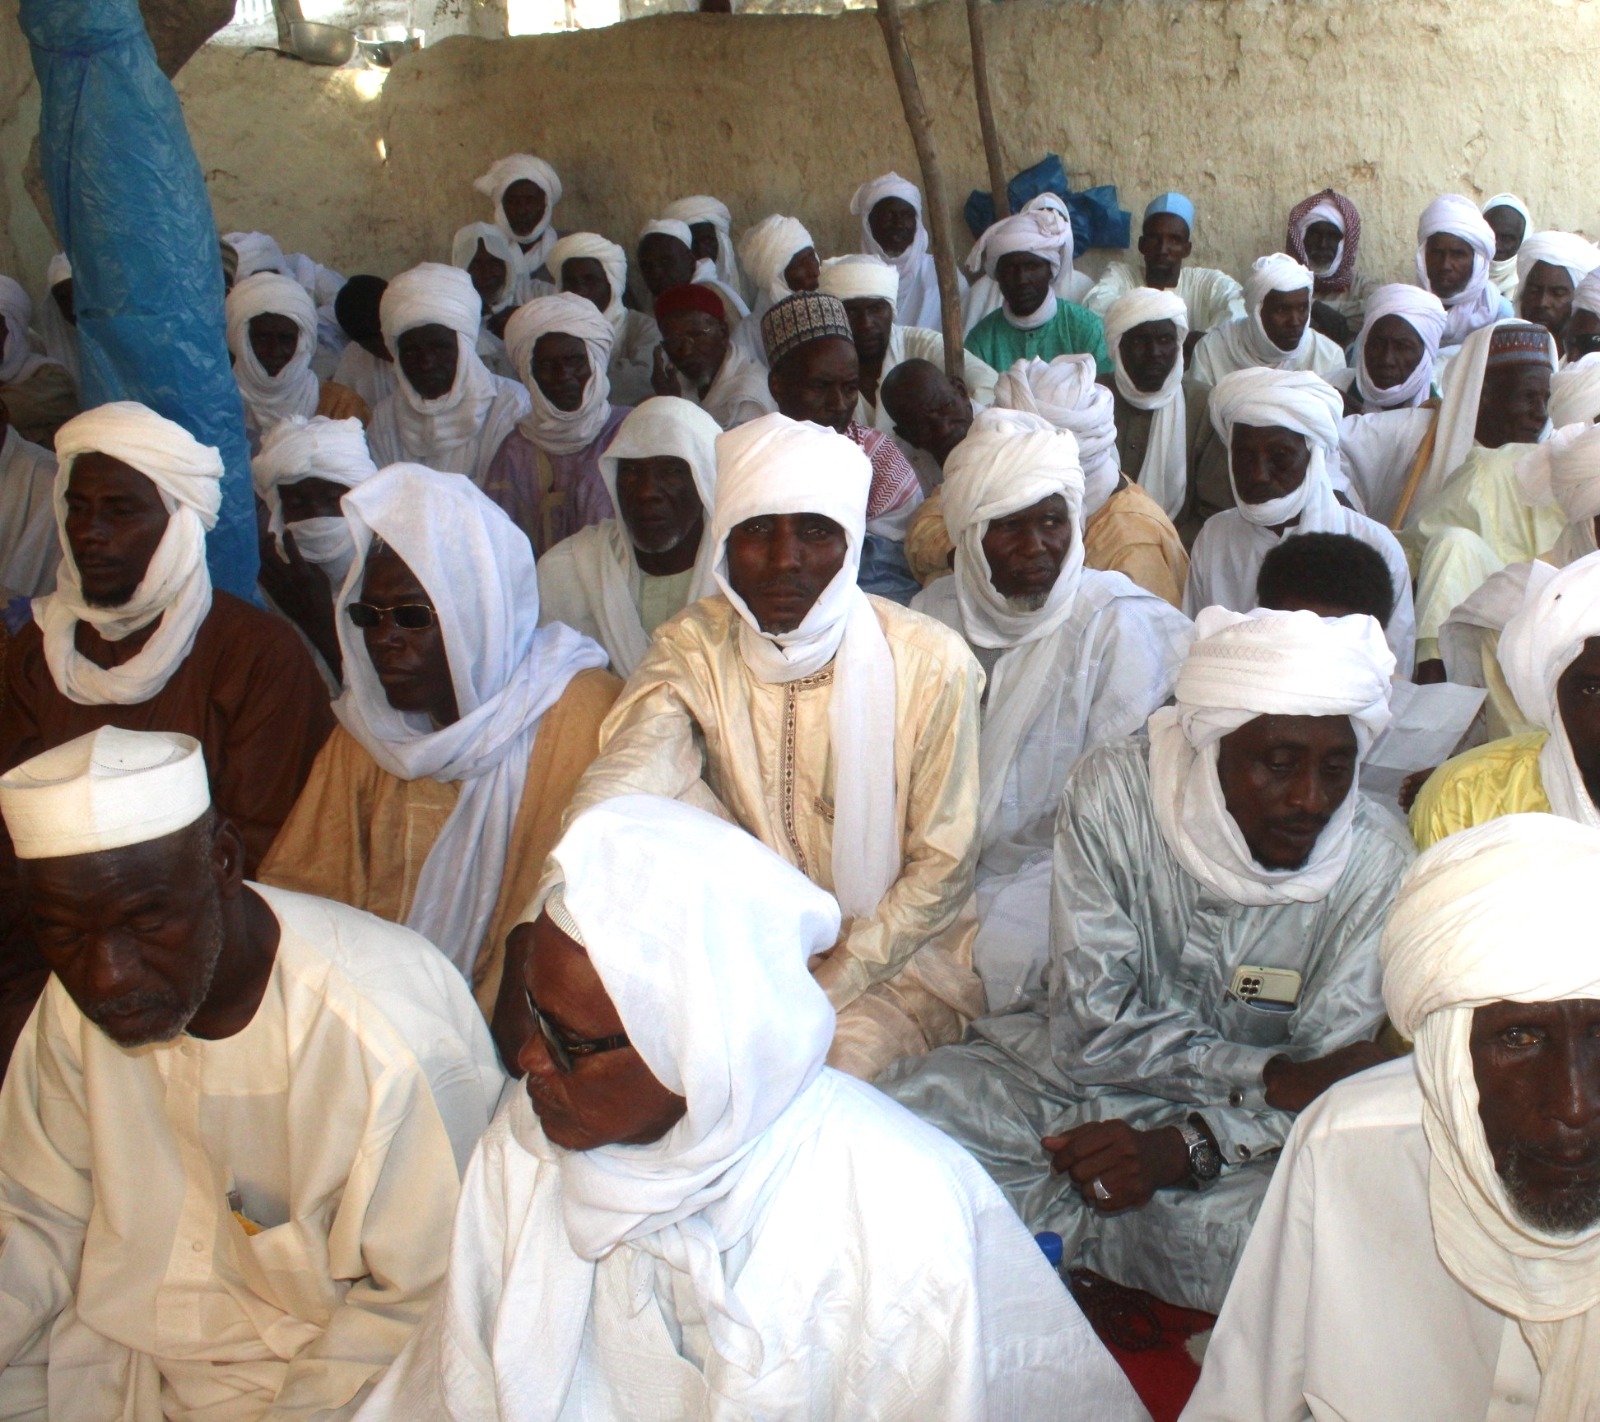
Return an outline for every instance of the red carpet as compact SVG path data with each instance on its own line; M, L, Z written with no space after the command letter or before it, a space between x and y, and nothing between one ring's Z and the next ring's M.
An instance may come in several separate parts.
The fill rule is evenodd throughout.
M1119 1285L1082 1268L1071 1272L1071 1291L1103 1342L1124 1371L1155 1422L1175 1422L1198 1380L1200 1370L1186 1348L1188 1339L1213 1327L1214 1315L1166 1304L1152 1295Z

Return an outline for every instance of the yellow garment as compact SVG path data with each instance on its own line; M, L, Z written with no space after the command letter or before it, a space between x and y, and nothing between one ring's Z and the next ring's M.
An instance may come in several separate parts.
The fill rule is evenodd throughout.
M344 902L398 923L406 921L424 864L459 796L459 786L426 778L404 781L379 767L343 726L336 729L318 756L305 787L261 866L262 882ZM532 747L525 786L507 856L507 872L473 970L472 990L486 1017L493 1012L503 968L505 938L534 894L545 859L559 837L561 818L578 780L596 753L600 726L622 686L607 670L581 671L542 719Z
M1181 610L1190 562L1175 527L1157 502L1136 484L1128 481L1087 520L1084 529L1085 566L1096 570L1121 572L1134 583ZM913 515L905 539L906 558L913 574L924 587L951 572L953 547L943 515L941 489L933 491Z
M332 419L358 418L364 427L371 425L372 413L366 401L355 391L343 385L330 381L321 381L316 415Z
M1551 813L1551 807L1542 783L1538 761L1549 734L1543 731L1499 739L1460 754L1437 768L1419 791L1410 813L1409 824L1418 849L1425 849L1453 833L1512 813Z
M903 831L904 869L870 920L846 921L839 944L815 971L841 1017L830 1064L869 1079L896 1057L955 1041L984 1004L981 984L970 964L976 922L970 902L978 847L978 718L981 671L957 634L929 619L874 597L872 603L893 654L897 693L896 804ZM832 890L833 759L828 728L833 667L788 684L763 684L750 673L739 649L740 618L721 595L700 602L660 629L601 730L601 750L572 797L567 818L618 794L651 793L700 804L730 817L825 889Z

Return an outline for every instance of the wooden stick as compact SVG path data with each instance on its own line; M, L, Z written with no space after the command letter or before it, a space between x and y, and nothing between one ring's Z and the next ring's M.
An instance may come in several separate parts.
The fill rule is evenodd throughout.
M982 11L984 0L967 0L967 9L975 99L989 175L995 221L1010 216L1009 198L1000 143L995 123L988 75L986 42Z
M958 379L964 370L963 321L945 188L931 121L925 105L905 37L899 0L877 0L877 15L884 37L892 70L920 165L926 202L924 220L928 228L938 278L947 375Z
M1434 406L1433 419L1420 445L1390 525L1392 531L1399 532L1403 527L1424 473L1431 461L1438 434L1440 412L1437 402L1430 401Z

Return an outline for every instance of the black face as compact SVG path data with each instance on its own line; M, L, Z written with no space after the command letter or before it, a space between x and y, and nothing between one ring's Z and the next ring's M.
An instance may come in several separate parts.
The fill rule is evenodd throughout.
M930 364L911 378L897 383L892 397L887 389L880 397L895 423L895 432L915 448L931 454L941 467L950 453L966 437L973 420L972 404L960 380L952 380Z
M714 378L725 359L730 338L726 322L701 311L684 311L665 316L659 322L664 347L673 366L685 376L699 384L707 383Z
M1577 309L1572 312L1566 329L1565 342L1568 358L1572 363L1600 349L1600 315L1584 309Z
M595 258L568 258L561 266L561 285L563 291L578 295L588 300L601 312L605 312L611 304L612 295L611 286L601 262Z
M782 634L795 630L843 566L848 552L847 534L836 522L820 514L768 515L747 520L730 529L726 547L727 580L765 633Z
M292 360L298 348L300 333L297 325L290 317L277 313L262 313L250 319L247 329L250 347L261 367L269 377L276 377Z
M1310 857L1321 833L1351 791L1358 765L1358 741L1347 716L1259 716L1221 739L1216 769L1226 807L1257 864L1271 870L1299 869Z
M1120 339L1118 350L1125 373L1136 389L1147 394L1160 391L1178 362L1182 349L1177 323L1171 319L1141 323L1127 330Z
M530 238L543 220L547 205L547 194L538 184L526 179L519 179L508 187L502 197L502 206L509 226L518 238L525 240Z
M1485 448L1497 448L1509 443L1533 443L1538 441L1547 418L1551 371L1543 362L1521 361L1494 365L1492 354L1481 389L1475 437Z
M1392 389L1404 384L1421 362L1426 352L1422 336L1400 315L1386 315L1375 322L1365 336L1364 361L1369 376L1378 389Z
M874 205L868 216L868 224L873 237L888 257L897 257L911 246L916 237L918 218L916 210L911 204L900 198L886 197Z
M843 303L849 320L858 357L862 362L879 363L884 358L892 334L894 318L894 307L889 301L876 298L853 298Z
M1282 427L1264 427L1235 424L1230 444L1231 471L1238 498L1245 504L1267 503L1293 493L1302 485L1309 467L1311 450L1305 436Z
M1260 313L1261 324L1268 337L1278 349L1288 352L1296 350L1304 336L1310 318L1311 292L1304 290L1290 292L1273 291L1266 294L1262 302Z
M120 460L98 451L76 457L66 492L64 530L86 601L94 606L117 607L127 603L135 594L167 529L170 516L155 484L147 476Z
M398 362L402 373L420 398L427 400L437 399L449 393L454 384L458 360L458 342L456 332L442 324L430 323L406 330L398 339Z
M1190 230L1184 219L1172 213L1155 214L1145 220L1138 246L1145 263L1146 285L1165 290L1175 285L1183 263L1193 251Z
M535 344L530 364L534 381L544 395L556 409L567 412L577 411L581 406L591 373L591 369L586 346L580 338L567 333L551 332L539 337Z
M480 239L475 252L466 268L486 312L492 311L505 293L509 270L505 262L491 253L485 242Z
M1430 288L1443 301L1463 292L1471 280L1475 265L1474 249L1462 239L1446 233L1435 233L1427 238L1424 247L1424 262Z
M617 460L616 484L619 513L636 548L650 554L663 554L682 545L692 534L698 546L704 513L688 462L675 456L659 456Z
M1014 316L1026 317L1038 310L1050 293L1053 275L1049 261L1030 253L1014 252L1001 257L996 265L995 280L1002 294L1006 306Z
M995 589L1016 611L1033 611L1043 606L1055 585L1061 569L1073 545L1074 533L1069 507L1063 495L1054 494L1024 509L992 520L980 543L990 569L990 580Z
M786 282L791 292L817 290L820 279L820 260L814 247L806 247L792 257L785 268L784 275Z
M1572 747L1575 761L1586 782L1600 783L1600 638L1588 638L1577 656L1563 671L1557 682L1557 702L1564 728Z
M1516 209L1502 205L1490 209L1484 213L1485 220L1494 232L1496 238L1495 261L1507 261L1516 255L1526 234L1526 221Z
M674 287L691 283L697 260L690 248L669 233L650 233L641 239L636 252L640 274L652 296L656 297Z
M362 629L363 641L374 671L392 708L402 712L428 715L437 727L452 724L460 718L442 627L436 616L426 628L414 629L400 627L392 615L385 615L375 627ZM412 605L434 606L431 598L408 565L390 550L368 559L359 600L384 609Z
M1566 268L1541 261L1533 264L1522 283L1519 293L1519 313L1523 320L1543 326L1560 338L1572 313L1572 303L1575 291L1571 276Z
M1308 265L1315 273L1327 273L1338 258L1343 236L1338 227L1328 221L1316 221L1307 227L1302 239Z
M347 490L345 486L316 476L279 484L278 491L284 522L290 524L317 518L342 516L341 501Z
M859 392L859 362L853 342L831 335L810 342L787 354L769 374L769 389L781 413L792 419L810 421L843 434L854 416Z
M691 240L691 249L696 259L716 262L720 254L719 234L715 225L709 221L690 224Z

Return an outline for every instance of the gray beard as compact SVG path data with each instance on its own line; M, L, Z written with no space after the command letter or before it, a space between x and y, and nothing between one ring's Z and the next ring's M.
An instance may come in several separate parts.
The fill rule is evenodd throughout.
M1517 1215L1523 1222L1544 1233L1555 1235L1578 1235L1600 1223L1600 1185L1561 1194L1553 1198L1531 1198L1522 1177L1518 1152L1513 1147L1508 1155L1502 1178L1508 1196Z
M689 535L685 533L674 537L649 540L641 540L630 528L629 536L636 550L651 555L658 555L670 552L681 546Z
M1005 598L1007 610L1014 614L1030 614L1040 611L1050 599L1049 591Z
M141 1036L131 1039L112 1039L125 1049L134 1049L172 1041L182 1034L205 1002L212 987L223 944L224 933L220 904L215 904L205 951L205 957L196 991L187 1003L164 994L140 993L130 994L105 1006L136 1010L147 1005L161 1007L170 1005L171 1011L166 1021L154 1026ZM92 1014L87 1014L92 1022L98 1019Z

